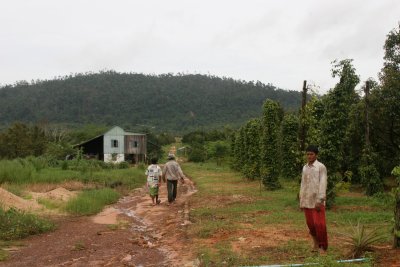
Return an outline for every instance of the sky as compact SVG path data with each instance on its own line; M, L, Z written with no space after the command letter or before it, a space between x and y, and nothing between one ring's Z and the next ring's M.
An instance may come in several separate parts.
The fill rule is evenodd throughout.
M107 70L150 74L173 73L198 73L273 84L277 87L290 90L301 90L304 79L319 93L324 94L339 80L331 77L331 61L351 58L362 82L371 77L376 79L383 65L383 47L387 34L400 23L400 0L394 0L200 0L112 0L8 0L0 0L0 85L12 84L21 80L51 79L55 77L84 72Z

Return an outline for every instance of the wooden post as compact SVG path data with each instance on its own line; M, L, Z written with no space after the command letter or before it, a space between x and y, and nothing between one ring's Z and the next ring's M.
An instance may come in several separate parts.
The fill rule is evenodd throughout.
M366 85L364 90L365 94L365 121L366 125L365 130L365 144L367 149L371 148L370 147L370 136L369 117L369 101L370 85L370 81L366 81Z
M400 183L399 181L397 191L395 197L395 206L394 215L395 219L394 232L394 240L393 247L396 248L400 248ZM396 178L399 180L400 178Z
M307 82L305 79L303 83L302 100L301 110L300 129L300 147L301 151L304 151L305 149L306 129L305 128L305 109L307 98Z

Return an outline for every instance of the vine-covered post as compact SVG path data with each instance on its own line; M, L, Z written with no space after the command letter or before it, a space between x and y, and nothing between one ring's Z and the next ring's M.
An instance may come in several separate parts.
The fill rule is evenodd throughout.
M305 79L303 83L302 100L300 122L300 150L303 151L304 151L305 147L306 133L306 126L305 119L307 95L307 82Z
M281 142L282 158L282 169L281 173L283 178L294 179L300 176L300 169L302 164L301 157L302 159L301 151L299 151L298 138L299 123L299 119L296 115L292 114L286 114L282 122L281 133L282 138Z
M344 148L348 145L347 134L350 123L349 114L354 104L357 103L357 95L355 91L355 87L359 82L359 78L352 64L352 60L347 59L338 62L334 61L332 72L333 77L339 76L340 80L333 89L329 91L324 100L324 113L321 122L321 135L320 146L321 150L320 157L326 166L328 171L327 205L328 208L332 206L335 200L336 193L335 192L336 184L342 180L346 171L345 152Z
M263 130L262 135L260 142L261 146L261 178L264 185L268 190L273 190L281 188L281 185L279 181L279 173L280 168L279 159L279 150L278 139L280 127L280 121L281 109L278 103L269 99L264 102L263 109L262 126Z
M363 153L361 160L361 164L358 169L362 182L366 188L366 194L370 196L374 195L376 193L383 191L383 184L378 171L375 164L375 158L370 141L370 137L369 126L370 123L369 118L369 100L370 86L371 82L367 80L364 90L365 94L364 98L365 112L365 141Z

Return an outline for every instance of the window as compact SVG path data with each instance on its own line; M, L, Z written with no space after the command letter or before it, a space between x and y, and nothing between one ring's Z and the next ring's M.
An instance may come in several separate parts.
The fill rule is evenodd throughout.
M115 148L113 147L117 148L118 146L118 140L112 139L111 142L111 147L112 147Z
M137 148L138 146L138 141L130 141L130 147L133 148Z

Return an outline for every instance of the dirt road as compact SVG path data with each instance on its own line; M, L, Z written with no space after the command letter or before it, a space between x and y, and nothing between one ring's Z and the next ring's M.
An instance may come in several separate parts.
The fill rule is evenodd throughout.
M58 218L58 229L53 232L28 238L23 241L23 246L10 252L10 257L7 261L0 263L0 266L188 266L197 266L199 263L187 248L189 243L186 233L186 228L189 223L189 198L196 191L192 181L186 180L185 184L178 184L178 195L176 203L170 206L166 205L166 184L163 183L160 189L161 205L153 206L145 188L135 190L128 196L121 198L118 203L107 208L102 213L92 217Z

